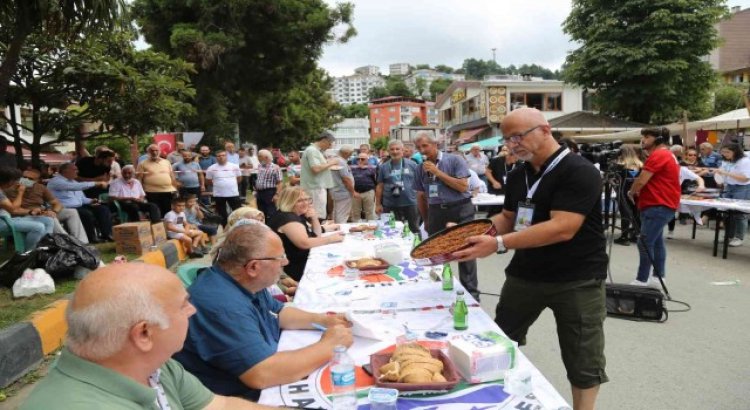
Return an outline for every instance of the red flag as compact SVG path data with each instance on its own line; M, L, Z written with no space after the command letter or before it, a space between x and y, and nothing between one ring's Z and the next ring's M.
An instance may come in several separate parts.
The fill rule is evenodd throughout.
M175 150L176 142L176 138L175 134L167 133L163 134L155 134L153 138L155 143L160 149L162 157L167 155Z

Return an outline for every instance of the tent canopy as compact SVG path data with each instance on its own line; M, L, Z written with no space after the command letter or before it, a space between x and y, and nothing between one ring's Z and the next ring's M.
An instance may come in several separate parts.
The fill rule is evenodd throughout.
M488 138L472 143L464 144L459 146L459 151L469 151L474 144L478 144L482 150L489 150L494 149L502 145L503 141L503 136L496 136Z

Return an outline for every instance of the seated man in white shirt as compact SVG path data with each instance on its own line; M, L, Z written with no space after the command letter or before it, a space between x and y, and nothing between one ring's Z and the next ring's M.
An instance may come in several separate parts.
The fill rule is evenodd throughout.
M470 191L473 197L480 193L486 193L488 192L486 183L482 180L474 170L469 169L470 176L469 181L469 193Z
M147 214L152 223L157 223L161 221L161 213L157 205L146 200L146 196L141 183L135 176L135 169L133 165L126 165L121 169L122 177L113 180L109 188L109 196L110 200L115 200L119 202L121 208L128 216L129 222L136 222L140 220L139 211Z

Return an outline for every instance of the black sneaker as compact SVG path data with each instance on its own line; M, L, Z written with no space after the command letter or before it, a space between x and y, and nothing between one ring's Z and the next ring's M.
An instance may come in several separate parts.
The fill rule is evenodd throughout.
M614 240L614 243L625 246L629 246L630 245L630 241L627 237L623 236L620 237Z

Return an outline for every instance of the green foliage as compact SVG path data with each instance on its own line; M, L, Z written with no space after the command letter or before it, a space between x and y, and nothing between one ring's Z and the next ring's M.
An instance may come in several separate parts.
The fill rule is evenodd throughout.
M368 104L364 103L360 104L338 105L333 114L339 118L367 118L369 115L369 109Z
M397 77L391 77L386 80L386 87L388 95L391 96L414 97L414 93L409 88L406 84L403 78Z
M388 88L384 87L377 86L370 89L368 93L368 99L373 100L389 96Z
M565 75L566 80L596 92L595 101L603 113L643 123L664 123L677 120L686 109L692 118L700 118L706 111L709 91L715 80L714 72L704 58L718 44L715 25L727 11L723 0L618 0L605 3L582 0L574 0L572 12L564 23L564 31L582 45L567 56Z
M748 86L745 82L744 84L723 84L716 89L714 93L714 99L713 116L718 115L726 112L745 107L744 101L744 97L748 92Z
M376 138L372 140L371 145L372 149L376 152L381 151L379 150L387 149L389 140L389 136L384 136L382 137Z
M436 71L449 74L454 72L454 70L453 68L446 65L445 65L439 64L441 65L436 65L434 68Z
M452 82L451 80L444 78L439 78L431 82L429 90L434 99L436 99L438 95L442 94L449 87Z
M420 117L415 117L417 116L413 117L409 124L409 126L422 126L424 125Z
M413 68L418 70L421 69L430 69L430 65L428 64L418 64Z
M415 84L417 92L417 96L422 96L422 94L426 91L427 87L427 83L426 79L420 77L415 79Z
M192 78L197 91L196 102L197 114L187 122L191 128L204 130L208 142L223 137L238 123L241 131L241 138L288 135L290 124L296 124L304 132L324 124L320 119L328 115L313 115L307 119L301 114L303 107L280 107L281 101L295 103L319 100L324 97L298 88L310 81L310 75L316 76L317 62L322 53L322 46L335 41L344 42L357 33L351 24L354 7L348 2L329 7L323 0L282 0L271 2L260 0L227 0L205 1L179 0L135 0L133 10L145 38L155 49L166 52L174 57L181 57L195 64L196 72ZM340 24L348 26L343 35L337 37L331 29Z
M533 76L548 79L559 79L561 74L557 71L552 71L544 67L534 64L524 64L520 66L510 65L506 67L501 66L492 60L479 60L472 58L464 60L461 73L466 75L466 79L483 80L484 76L489 75L516 74L529 74ZM455 73L460 74L458 69Z

